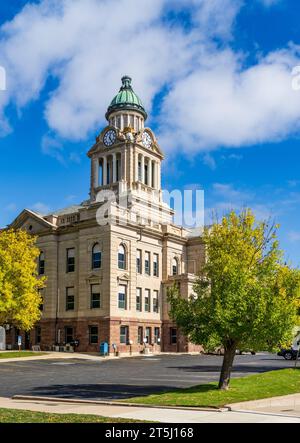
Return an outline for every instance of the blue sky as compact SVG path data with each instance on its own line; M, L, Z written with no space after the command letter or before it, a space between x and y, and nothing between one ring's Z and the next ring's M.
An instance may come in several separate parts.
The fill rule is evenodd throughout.
M121 75L132 75L134 88L143 101L149 113L148 124L157 134L166 159L163 169L163 187L170 190L199 187L205 190L207 218L213 208L221 213L229 208L252 207L259 217L273 216L280 225L280 239L287 258L298 266L300 262L300 155L299 150L300 92L292 89L292 68L300 64L300 30L299 25L300 5L298 0L145 0L141 11L140 0L59 0L0 2L0 64L7 70L7 92L0 91L0 187L0 226L6 226L25 206L45 213L84 200L88 197L90 165L86 153L105 124L104 112L119 88Z

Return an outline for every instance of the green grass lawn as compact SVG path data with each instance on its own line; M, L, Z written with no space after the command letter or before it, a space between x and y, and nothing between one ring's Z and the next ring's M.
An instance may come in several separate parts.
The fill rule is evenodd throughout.
M15 358L29 357L33 356L37 356L46 355L45 353L41 352L22 351L11 351L9 352L0 352L0 359Z
M34 412L25 410L5 409L0 409L0 423L136 423L141 421L136 420L122 419L111 418L93 415L65 414L54 414L50 413Z
M217 389L217 383L212 383L200 385L185 389L178 389L164 393L128 399L127 402L159 405L201 407L220 407L232 403L254 400L297 393L300 393L300 369L284 369L282 370L277 370L241 378L232 379L230 383L230 389L227 391L221 391Z

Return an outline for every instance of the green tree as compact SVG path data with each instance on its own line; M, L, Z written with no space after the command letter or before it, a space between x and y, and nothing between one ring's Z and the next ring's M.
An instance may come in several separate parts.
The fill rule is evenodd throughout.
M224 356L219 383L219 389L228 389L234 357L237 349L270 350L291 339L291 332L296 323L297 305L299 306L300 274L298 270L292 269L283 262L277 239L277 231L278 227L268 222L257 222L251 210L246 210L239 214L232 211L204 231L203 238L206 250L206 261L194 287L194 294L187 299L182 298L176 285L169 290L170 314L182 331L189 336L192 342L206 346L217 345L224 347Z
M42 301L39 293L39 289L44 288L45 278L38 278L37 265L37 259L39 255L39 251L35 244L37 239L21 230L16 231L10 230L4 230L0 232L0 324L11 324L21 329L30 330L33 326L40 318L40 305Z

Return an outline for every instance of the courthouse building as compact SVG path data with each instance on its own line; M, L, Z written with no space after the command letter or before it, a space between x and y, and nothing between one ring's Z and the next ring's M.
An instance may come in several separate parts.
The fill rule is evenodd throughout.
M114 346L120 353L141 352L145 347L151 352L187 352L196 351L200 348L188 342L168 316L167 288L175 283L179 285L182 296L187 297L191 294L195 278L203 263L204 249L200 237L185 229L172 223L173 211L162 199L161 180L161 163L165 158L152 130L144 125L148 117L141 101L132 89L130 77L124 76L119 92L109 106L106 115L108 124L97 137L94 145L87 153L91 163L90 192L89 200L45 216L25 208L9 227L16 229L24 229L37 236L40 253L38 266L39 274L47 277L46 287L42 291L43 302L41 319L34 329L22 336L26 349L36 344L49 351L55 345L63 346L75 340L79 340L78 351L99 351L100 342L108 342L112 353ZM13 327L7 334L7 342L15 347L19 332ZM104 214L107 222L102 224Z

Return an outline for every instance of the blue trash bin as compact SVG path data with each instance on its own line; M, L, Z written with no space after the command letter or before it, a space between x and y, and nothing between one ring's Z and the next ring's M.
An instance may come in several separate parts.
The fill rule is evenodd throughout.
M103 356L104 356L108 355L108 343L106 342L102 342L100 345L100 355Z

